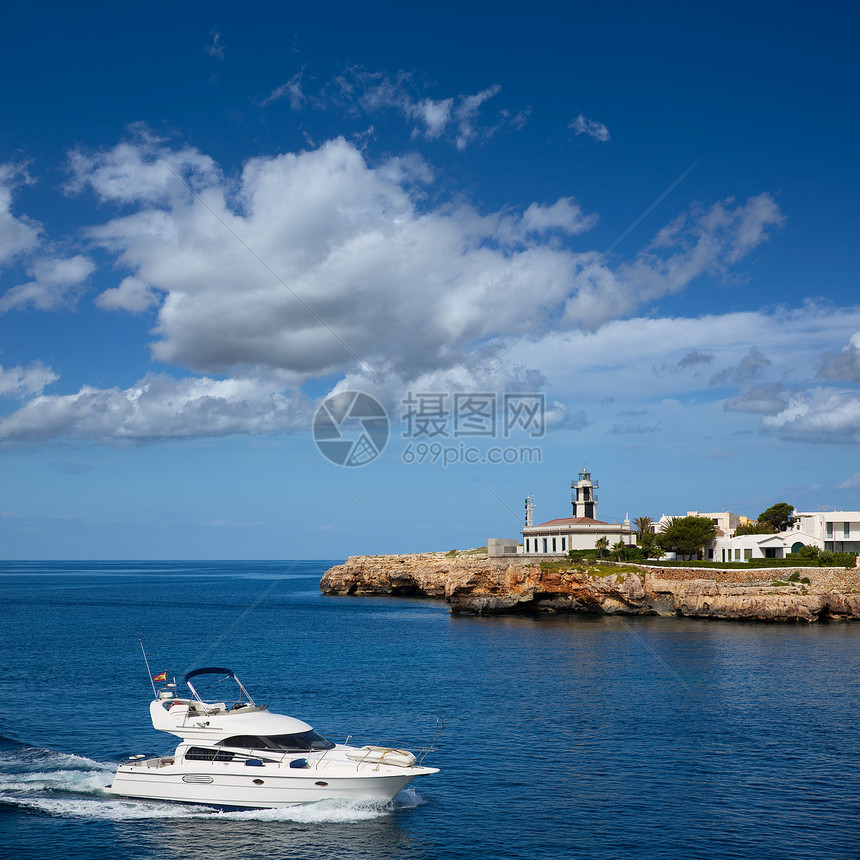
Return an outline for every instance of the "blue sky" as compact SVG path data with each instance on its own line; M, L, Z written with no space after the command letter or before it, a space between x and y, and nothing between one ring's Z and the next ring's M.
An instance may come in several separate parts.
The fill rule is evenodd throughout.
M860 303L857 298L858 71L847 7L820 3L795 14L776 4L570 6L438 4L431 10L388 4L287 8L280 4L88 4L83 8L35 2L7 10L0 38L3 87L0 133L0 558L315 558L465 547L518 533L524 495L534 493L538 522L569 514L569 482L584 463L600 482L599 518L727 509L752 516L783 499L802 509L860 509ZM366 466L346 468L325 460L312 442L313 415L330 393L364 391L382 403L391 421L388 446ZM501 430L505 395L543 397L543 435ZM435 437L414 435L404 403L409 393L444 396ZM497 425L459 433L452 406L472 394L496 408ZM495 451L515 463L486 463Z

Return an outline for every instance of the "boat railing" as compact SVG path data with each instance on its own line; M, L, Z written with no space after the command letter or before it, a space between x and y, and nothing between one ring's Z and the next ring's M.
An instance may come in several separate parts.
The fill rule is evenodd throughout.
M336 741L346 746L351 745L357 747L371 746L382 748L405 750L415 755L417 765L421 765L428 754L437 751L438 747L436 745L444 729L444 717L437 716L434 729L430 738L425 744L418 746L411 746L398 742L393 742L379 736L375 739L359 738L349 734L343 741ZM321 761L325 756L321 756L316 761ZM328 739L334 739L330 735Z
M436 716L436 725L433 734L428 742L416 756L417 762L420 766L429 752L437 750L435 744L437 743L444 729L444 718L441 716Z

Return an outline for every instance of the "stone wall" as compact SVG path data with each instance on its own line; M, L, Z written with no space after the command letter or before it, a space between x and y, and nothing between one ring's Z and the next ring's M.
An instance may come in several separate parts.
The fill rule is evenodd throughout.
M637 565L636 567L662 579L682 581L708 579L718 583L731 584L768 584L774 581L786 581L795 571L802 578L810 579L809 587L815 589L860 592L860 569L801 567L760 568L742 567L727 569L664 567L657 565Z

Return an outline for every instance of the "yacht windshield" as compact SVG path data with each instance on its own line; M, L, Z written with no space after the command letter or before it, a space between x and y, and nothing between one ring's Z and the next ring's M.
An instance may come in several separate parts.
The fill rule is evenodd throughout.
M277 735L271 736L233 736L218 743L222 746L237 747L262 750L285 751L317 751L333 749L336 745L312 730L302 733Z

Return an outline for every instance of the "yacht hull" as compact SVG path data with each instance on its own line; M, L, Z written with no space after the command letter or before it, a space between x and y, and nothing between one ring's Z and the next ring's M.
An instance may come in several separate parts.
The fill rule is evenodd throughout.
M367 773L338 776L306 771L298 775L295 769L285 768L227 767L192 770L169 767L152 768L120 766L107 792L126 797L197 804L209 806L252 809L285 807L328 799L366 799L378 802L387 802L419 775L437 772L430 768L397 768L399 772L390 774Z

